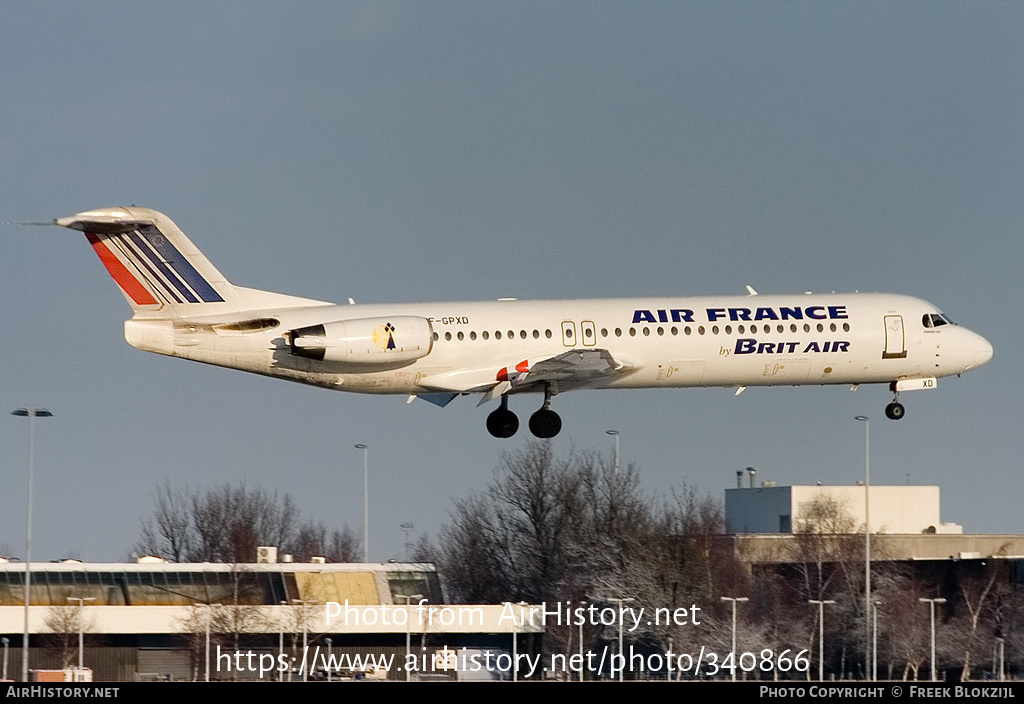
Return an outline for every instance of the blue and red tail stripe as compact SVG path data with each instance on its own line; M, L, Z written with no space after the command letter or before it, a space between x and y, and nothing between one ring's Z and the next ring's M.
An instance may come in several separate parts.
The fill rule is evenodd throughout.
M145 286L130 271L107 245L112 244L123 257L134 265L151 286L174 303L223 302L223 298L203 276L154 225L141 225L138 229L113 235L98 236L87 232L87 237L102 261L117 283L136 304L143 305L159 303Z

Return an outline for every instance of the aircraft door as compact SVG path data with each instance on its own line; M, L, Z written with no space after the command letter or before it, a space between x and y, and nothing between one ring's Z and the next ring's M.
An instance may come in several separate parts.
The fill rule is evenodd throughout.
M905 344L905 337L902 316L898 315L888 315L884 317L885 337L885 341L882 356L883 359L900 359L908 357Z

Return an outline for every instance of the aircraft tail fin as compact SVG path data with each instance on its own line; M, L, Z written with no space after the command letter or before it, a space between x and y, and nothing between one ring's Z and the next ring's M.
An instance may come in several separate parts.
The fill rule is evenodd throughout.
M176 318L236 312L286 306L322 305L323 302L233 286L193 244L171 219L158 211L133 206L88 211L54 220L55 224L84 232L93 248L132 308L135 317Z

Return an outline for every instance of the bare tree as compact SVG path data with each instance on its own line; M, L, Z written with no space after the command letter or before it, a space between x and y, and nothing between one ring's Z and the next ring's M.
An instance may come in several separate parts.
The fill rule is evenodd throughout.
M277 546L281 551L294 554L304 561L317 554L335 562L354 561L359 549L359 541L348 526L331 531L322 523L301 523L299 510L290 495L281 495L258 488L250 489L243 483L236 486L226 485L202 491L188 488L175 488L166 482L154 492L154 512L142 524L140 538L133 549L138 553L158 555L177 562L213 562L242 563L255 561L257 547L263 545Z

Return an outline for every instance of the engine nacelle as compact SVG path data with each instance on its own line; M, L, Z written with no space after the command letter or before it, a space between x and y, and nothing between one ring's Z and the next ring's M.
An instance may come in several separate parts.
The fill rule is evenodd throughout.
M424 357L430 352L433 340L433 331L428 319L415 316L397 316L388 318L369 318L345 320L309 326L290 331L292 354L320 361L356 364L382 364L408 362Z

